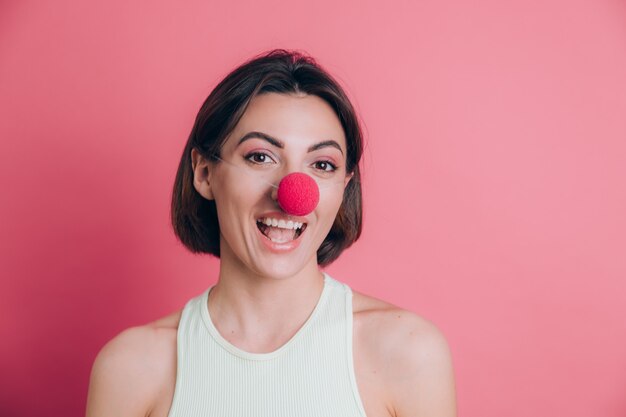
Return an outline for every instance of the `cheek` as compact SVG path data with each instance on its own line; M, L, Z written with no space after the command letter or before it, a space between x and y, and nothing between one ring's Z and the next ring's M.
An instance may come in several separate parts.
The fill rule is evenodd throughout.
M343 195L344 189L340 186L334 186L320 191L320 204L324 204L325 210L327 210L334 213L338 211L342 203L343 199Z
M261 176L247 175L242 172L233 172L220 182L221 195L227 195L232 204L239 201L243 203L257 199L266 192L268 192L269 185L265 184Z
M240 181L234 176L227 178L223 178L223 181L216 185L217 189L214 195L221 229L230 229L240 222L240 218L247 216L252 208L262 196L262 189L252 181L246 180Z

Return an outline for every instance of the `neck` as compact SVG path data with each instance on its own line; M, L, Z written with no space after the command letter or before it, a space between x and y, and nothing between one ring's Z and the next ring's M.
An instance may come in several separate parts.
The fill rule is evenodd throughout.
M271 348L280 346L279 340L286 341L305 323L319 300L323 289L324 277L316 262L310 264L293 275L279 278L258 273L249 269L240 267L226 254L221 254L220 272L218 281L209 294L208 306L212 321L221 334L235 345L247 346L250 350Z

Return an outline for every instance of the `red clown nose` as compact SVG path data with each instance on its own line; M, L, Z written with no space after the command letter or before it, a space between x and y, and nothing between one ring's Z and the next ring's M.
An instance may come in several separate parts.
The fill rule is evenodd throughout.
M277 192L277 199L280 206L286 213L298 216L303 216L313 212L319 201L319 189L314 179L305 173L298 172L294 172L283 177L279 184Z

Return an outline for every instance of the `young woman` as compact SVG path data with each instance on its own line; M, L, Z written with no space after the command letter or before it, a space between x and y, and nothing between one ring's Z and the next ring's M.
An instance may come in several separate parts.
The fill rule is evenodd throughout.
M148 324L126 329L104 346L94 362L88 395L87 416L215 417L322 417L452 417L457 414L451 356L445 338L435 325L415 314L356 291L321 270L357 239L361 231L361 196L359 162L362 150L362 137L355 111L338 83L310 57L283 49L257 56L234 70L214 89L200 109L180 163L173 192L172 219L176 235L194 253L208 253L220 257L219 282L187 302L182 310Z

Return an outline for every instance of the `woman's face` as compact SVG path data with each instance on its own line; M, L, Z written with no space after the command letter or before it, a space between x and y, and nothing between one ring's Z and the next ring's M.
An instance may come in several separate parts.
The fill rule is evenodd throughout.
M230 266L260 275L278 278L292 276L305 269L317 270L316 252L329 232L342 202L344 189L351 177L346 174L346 141L340 121L331 107L321 98L311 95L293 95L266 93L253 98L244 114L222 148L221 157L224 161L209 166L208 188L216 204L220 228L220 262L231 262ZM293 172L305 172L317 182L320 193L319 203L311 213L302 217L291 216L282 211L276 200L276 188L271 185L277 185L284 176ZM301 232L264 225L268 218L306 223Z

